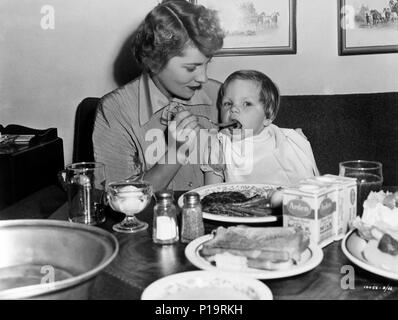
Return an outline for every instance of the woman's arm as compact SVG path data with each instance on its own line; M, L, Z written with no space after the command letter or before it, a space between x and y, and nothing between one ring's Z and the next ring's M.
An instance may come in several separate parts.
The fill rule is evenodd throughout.
M95 159L97 162L101 162L105 164L107 182L129 178L134 179L143 178L153 185L155 190L165 189L181 167L182 164L177 163L165 164L168 157L168 152L149 170L142 174L143 165L139 159L136 145L134 143L124 131L126 127L122 128L116 123L109 125L100 114L97 118L93 136Z
M197 118L188 111L182 111L177 113L173 121L170 122L168 128L169 144L166 152L153 167L144 173L143 179L151 183L155 191L156 190L160 190L167 187L177 173L181 166L187 164L188 158L186 151L192 152L193 149L197 147L197 139L199 135L200 126L197 121Z
M145 172L142 178L150 183L155 191L161 190L166 188L180 169L182 164L160 164L158 163L150 169ZM167 157L167 152L165 156Z
M135 133L129 129L131 125L131 120L128 115L121 111L117 104L119 102L109 99L100 102L94 126L93 137L94 152L95 160L105 164L107 181L119 180L129 178L143 178L152 184L155 190L159 190L167 187L178 171L186 162L186 156L184 150L190 150L196 146L196 138L199 134L200 127L195 116L188 111L182 111L177 114L172 122L175 126L169 125L168 129L169 143L168 148L162 158L150 169L143 173L143 165L139 159L137 147L132 137ZM189 139L185 142L185 137L183 133L189 133ZM182 134L182 143L178 142L177 137ZM183 145L185 149L179 149Z
M101 100L97 110L92 136L95 161L105 163L106 177L107 182L124 179L131 177L137 177L141 174L142 166L141 162L139 158L136 144L131 138L134 134L129 125L130 120L128 115L120 108L119 102L111 97Z

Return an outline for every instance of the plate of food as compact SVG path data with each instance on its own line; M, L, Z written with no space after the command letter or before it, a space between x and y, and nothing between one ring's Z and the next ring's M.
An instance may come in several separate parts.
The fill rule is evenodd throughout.
M199 193L202 206L203 218L210 220L227 222L242 223L260 223L275 222L282 213L282 203L283 195L281 186L265 184L252 184L220 183L197 188L189 191ZM178 206L183 207L183 194L178 200Z
M398 192L394 193L381 191L379 192L371 192L363 204L364 208L362 217L357 217L353 224L354 229L347 234L342 242L342 249L347 258L356 265L372 273L389 279L398 280Z
M320 247L309 245L309 240L302 230L291 227L252 227L241 225L227 228L219 227L210 234L205 235L190 242L185 249L185 255L192 264L201 269L212 271L237 272L242 275L259 279L275 279L288 277L304 273L313 269L320 264L323 258L323 252Z
M164 277L150 284L143 292L141 296L141 300L272 300L273 296L271 291L265 284L258 280L227 272L205 271L191 271L179 273Z

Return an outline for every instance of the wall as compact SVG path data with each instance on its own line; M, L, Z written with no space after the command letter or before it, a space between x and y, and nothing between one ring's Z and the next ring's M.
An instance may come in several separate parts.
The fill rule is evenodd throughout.
M70 162L72 155L74 116L77 104L86 96L102 96L130 77L133 68L126 53L129 37L145 14L158 1L118 0L17 0L0 0L0 124L16 123L36 128L58 127L59 134L64 140L65 162ZM222 81L231 71L242 68L254 68L263 71L276 81L283 95L308 94L326 94L398 91L398 53L354 56L337 56L337 0L297 0L297 54L242 57L215 57L209 68L209 76ZM40 11L43 5L52 5L55 10L55 29L43 30L40 23L44 15Z

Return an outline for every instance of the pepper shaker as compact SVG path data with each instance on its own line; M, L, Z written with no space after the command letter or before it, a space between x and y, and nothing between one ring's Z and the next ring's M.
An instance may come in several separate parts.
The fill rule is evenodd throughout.
M189 192L183 195L184 203L182 210L182 221L181 242L187 243L203 235L204 235L204 226L202 213L202 209L200 201L200 197L198 193L194 192Z
M156 194L157 203L154 208L153 225L153 232L152 234L153 242L159 244L172 244L178 242L179 238L179 234L177 220L177 211L176 207L173 202L173 193L170 191L161 191Z

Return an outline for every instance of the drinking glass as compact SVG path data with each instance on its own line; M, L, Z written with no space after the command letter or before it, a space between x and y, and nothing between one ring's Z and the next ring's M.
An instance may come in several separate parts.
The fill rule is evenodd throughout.
M66 166L65 170L61 170L58 174L59 180L67 193L68 199L68 219L72 222L94 225L99 224L105 221L104 206L104 198L106 180L105 177L105 165L97 162L82 162L78 163L73 163Z
M118 232L131 233L142 231L148 228L148 223L139 220L135 215L143 211L150 202L153 194L153 188L148 182L128 179L126 180L116 181L109 183L107 193L107 199L109 204L113 210L120 212L126 215L123 221L113 226L113 230Z
M363 209L363 204L366 199L371 191L380 191L383 183L382 165L380 162L361 160L353 160L339 163L339 175L349 177L356 178L357 180L358 191L357 198L357 214L362 217Z

